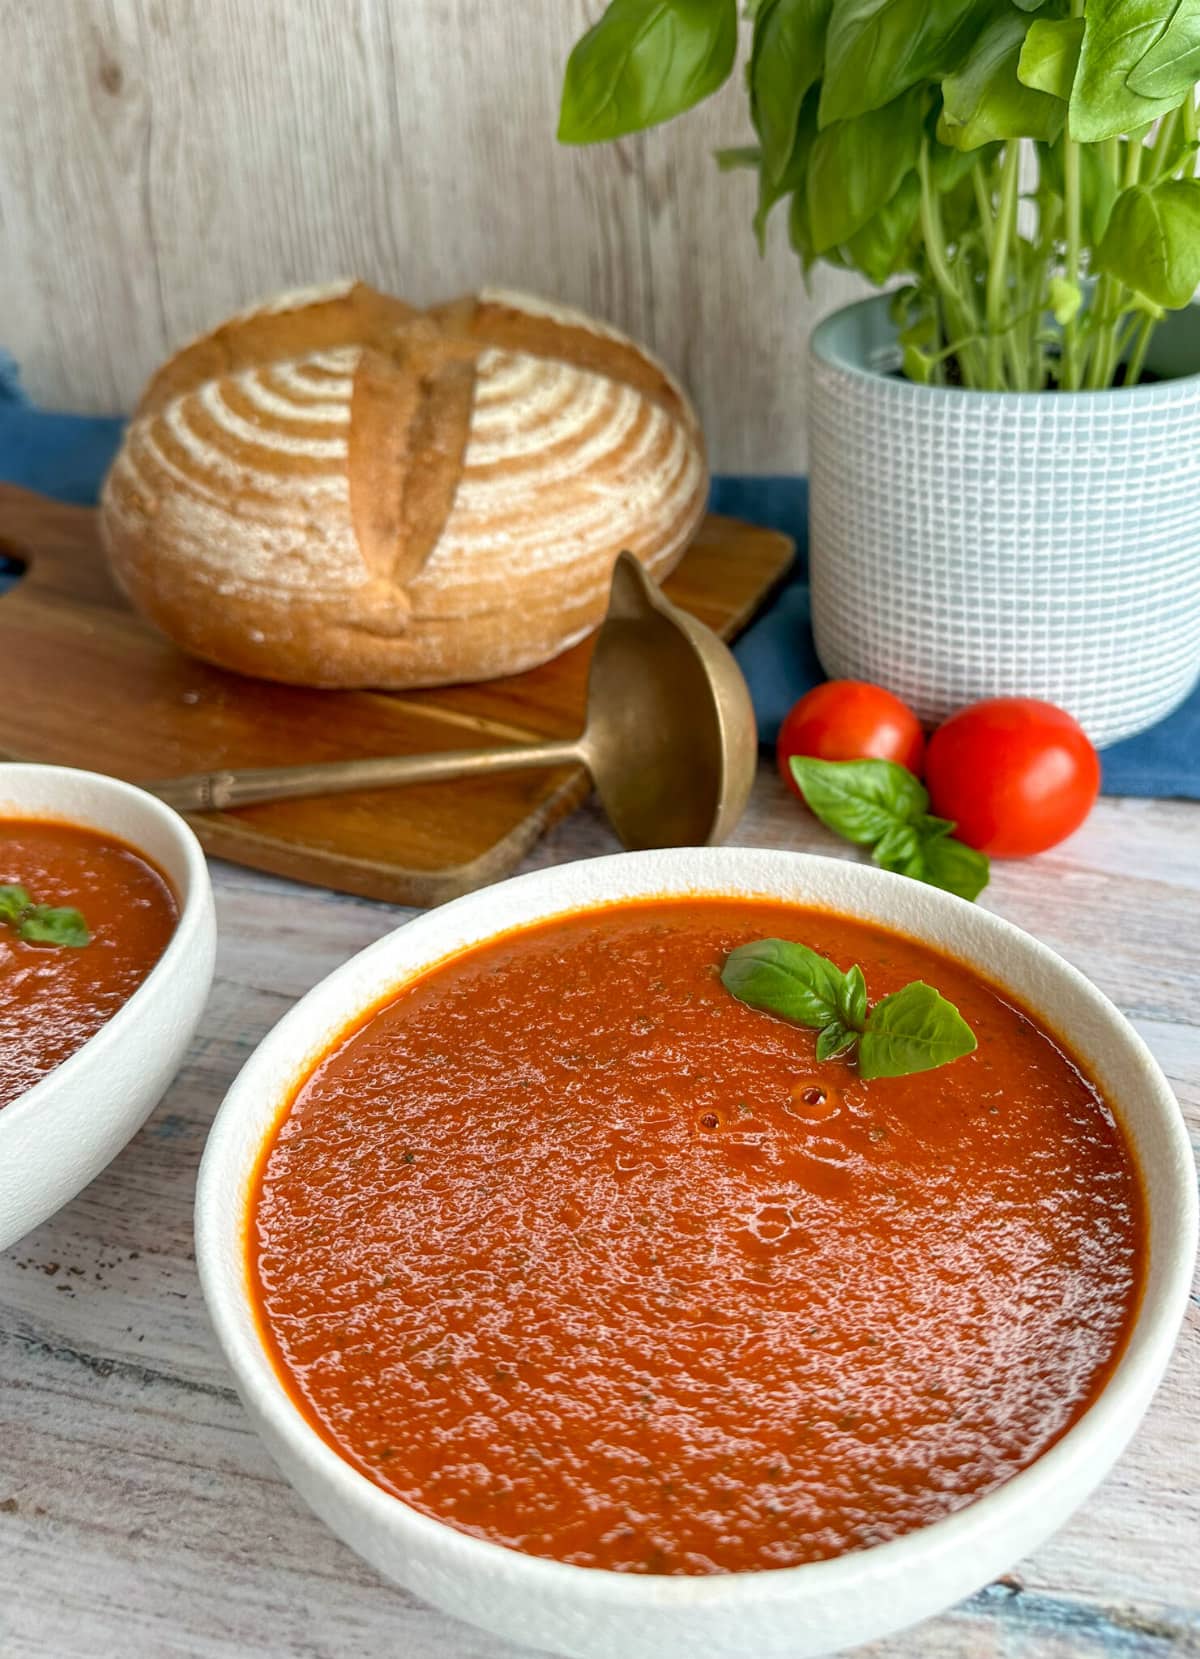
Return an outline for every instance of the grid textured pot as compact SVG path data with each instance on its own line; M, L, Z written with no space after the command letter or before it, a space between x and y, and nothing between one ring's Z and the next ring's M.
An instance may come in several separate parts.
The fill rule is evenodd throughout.
M1172 315L1158 330L1149 366L1172 378L1126 390L1085 393L991 393L919 386L889 374L896 342L883 295L841 310L816 328L812 340L810 499L812 607L816 649L827 674L882 683L932 722L986 695L1019 694L1045 698L1072 712L1098 746L1135 734L1164 717L1186 697L1200 671L1200 307Z

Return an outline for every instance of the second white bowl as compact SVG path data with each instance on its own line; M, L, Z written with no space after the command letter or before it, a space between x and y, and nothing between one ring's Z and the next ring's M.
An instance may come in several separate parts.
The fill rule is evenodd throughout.
M77 1194L111 1161L147 1118L178 1070L206 1003L212 979L216 934L212 892L203 851L184 819L140 788L109 777L68 768L0 763L0 817L56 818L114 836L148 856L168 877L180 906L177 925L164 953L132 996L88 1042L0 1111L0 1249L14 1242Z

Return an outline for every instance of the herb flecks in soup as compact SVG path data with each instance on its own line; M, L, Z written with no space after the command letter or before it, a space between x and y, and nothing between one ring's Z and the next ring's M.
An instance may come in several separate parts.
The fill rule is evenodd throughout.
M57 821L0 818L0 895L5 895L0 933L0 1108L10 1103L83 1045L116 1012L145 978L165 948L177 922L177 904L162 874L133 847L83 827Z
M505 936L434 968L364 1020L307 1077L265 1151L251 1202L250 1271L265 1334L284 1382L315 1429L354 1467L416 1508L486 1540L592 1567L693 1574L797 1565L890 1538L953 1512L1028 1465L1078 1418L1110 1375L1131 1324L1143 1272L1143 1210L1136 1172L1106 1104L1051 1036L968 969L899 936L828 914L750 901L662 900L595 910ZM866 1081L845 1063L816 1062L817 1033L770 1018L730 996L718 974L731 949L767 935L801 940L844 970L859 963L875 998L922 978L955 1004L977 1038L976 1050L932 1072Z

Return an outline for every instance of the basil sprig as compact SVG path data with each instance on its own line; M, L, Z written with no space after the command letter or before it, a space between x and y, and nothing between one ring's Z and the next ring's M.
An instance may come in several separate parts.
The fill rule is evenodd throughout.
M865 1079L907 1075L934 1069L972 1052L978 1046L973 1032L956 1008L927 983L914 981L868 1008L865 978L857 964L844 973L832 962L798 942L766 938L736 948L728 955L721 974L722 985L737 999L754 1008L783 1017L819 1032L816 1049L817 1061L856 1056L859 1075Z
M23 886L3 883L0 887L0 922L9 925L24 942L78 948L88 945L91 936L85 919L77 909L36 904Z
M989 882L989 864L986 856L952 837L954 822L929 814L929 795L917 778L899 763L877 759L837 762L797 756L791 759L791 770L808 806L822 823L848 840L871 849L873 861L881 867L939 887L972 901Z

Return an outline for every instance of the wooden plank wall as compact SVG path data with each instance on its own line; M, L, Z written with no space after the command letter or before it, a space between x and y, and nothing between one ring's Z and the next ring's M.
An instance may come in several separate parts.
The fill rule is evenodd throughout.
M0 52L7 92L0 104L0 343L18 359L29 391L54 407L124 410L167 349L270 291L355 272L421 303L485 283L522 286L584 306L645 340L684 378L698 400L717 468L747 471L797 470L804 465L805 341L814 319L861 291L856 279L819 271L807 296L781 222L774 225L768 257L760 261L749 226L755 185L747 174L719 175L710 152L748 137L741 68L716 101L671 127L612 146L571 152L553 140L561 69L574 38L602 8L597 0L67 0L0 0Z

